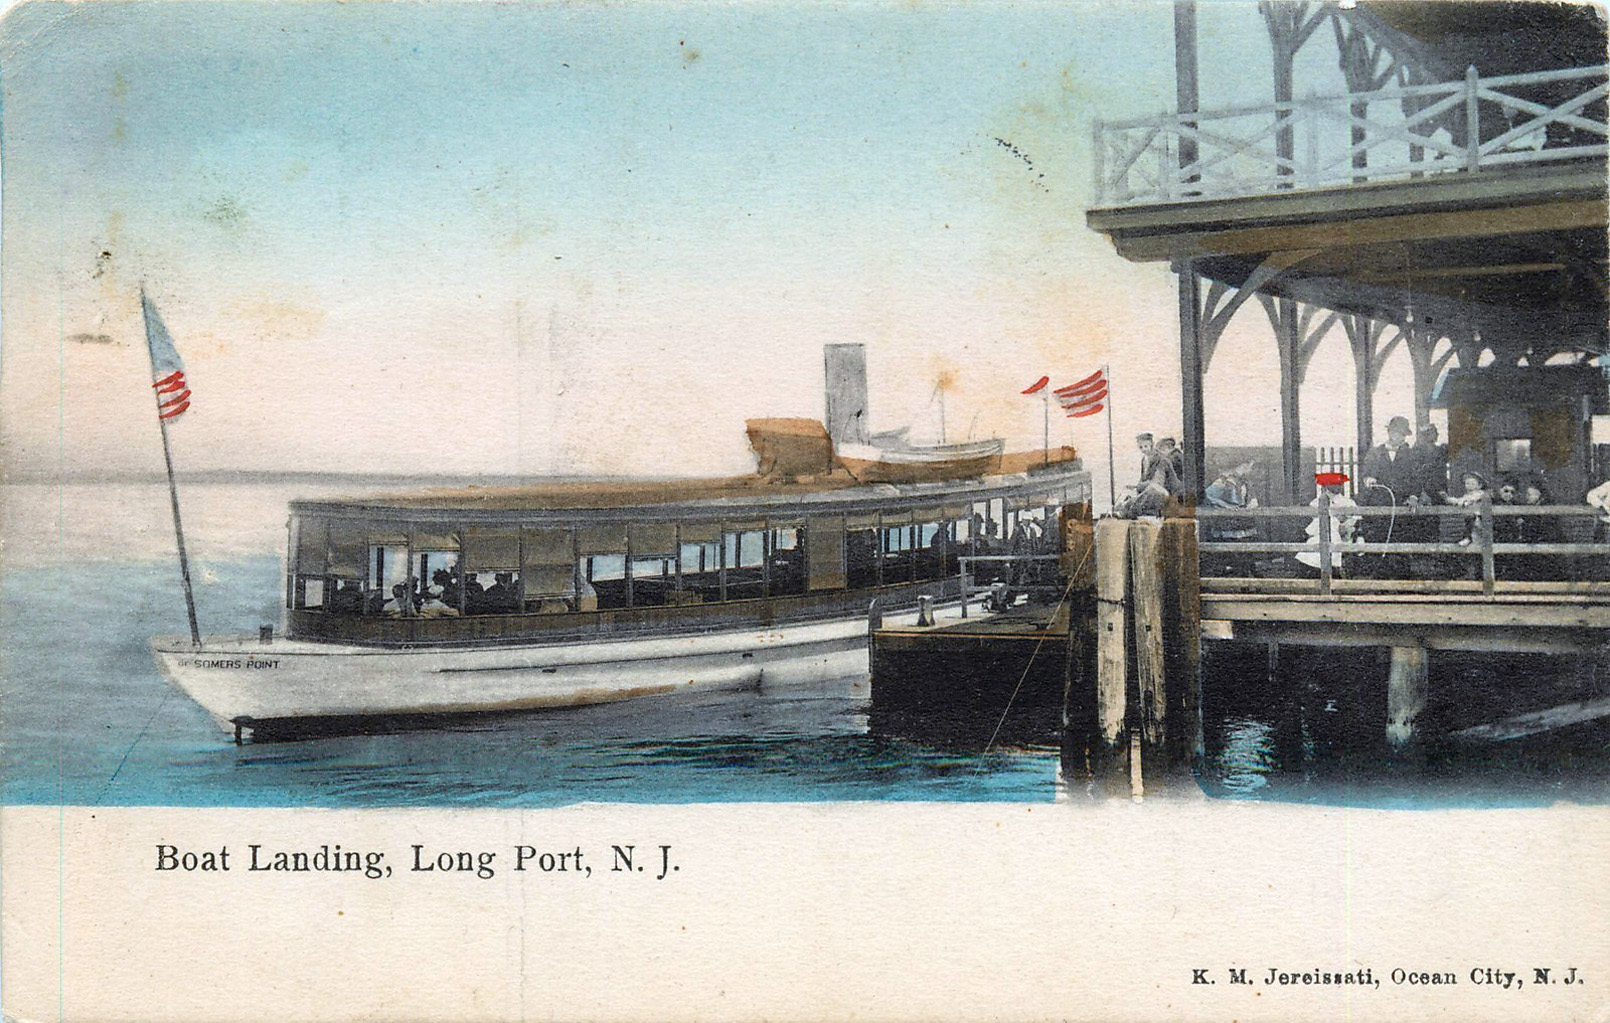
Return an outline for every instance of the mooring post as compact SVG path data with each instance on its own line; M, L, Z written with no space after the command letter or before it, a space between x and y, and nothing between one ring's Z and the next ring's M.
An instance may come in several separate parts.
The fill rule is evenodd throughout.
M1170 740L1172 764L1198 771L1205 756L1202 703L1202 662L1200 595L1200 569L1196 520L1192 518L1165 519L1164 556L1170 575L1170 599L1165 623L1169 658L1170 717L1174 723Z
M1164 607L1165 573L1160 522L1143 519L1134 522L1129 531L1135 661L1139 700L1139 714L1143 777L1159 780L1167 772L1168 690L1164 636Z
M1405 749L1414 742L1416 720L1426 707L1429 687L1428 660L1427 649L1421 646L1392 646L1390 650L1390 664L1387 683L1387 709L1386 736L1388 744L1395 749Z
M1096 523L1096 591L1097 619L1096 730L1090 738L1090 765L1098 792L1114 795L1129 795L1129 764L1130 746L1126 730L1128 670L1127 646L1129 593L1129 532L1132 522L1108 517Z
M1060 569L1067 586L1065 597L1068 632L1064 675L1062 765L1064 778L1084 778L1087 772L1087 746L1096 729L1094 702L1095 677L1093 601L1097 566L1095 528L1090 503L1081 502L1064 506L1059 519L1063 546Z

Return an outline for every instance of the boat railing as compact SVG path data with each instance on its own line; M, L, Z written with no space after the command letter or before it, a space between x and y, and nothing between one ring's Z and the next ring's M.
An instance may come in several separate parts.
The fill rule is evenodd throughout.
M973 566L980 563L1001 565L1007 569L1007 574L1012 574L1011 569L1030 563L1059 561L1059 555L1042 553L997 555L968 555L958 557L961 601L960 614L963 619L968 617L968 606L974 596L986 596L996 592L1003 585L1012 593L1047 593L1059 595L1064 591L1060 584L1040 582L1042 575L1036 574L1033 582L1020 579L1014 582L1005 582L995 579L981 585L977 581Z
M1198 508L1203 587L1214 581L1234 589L1239 582L1275 578L1300 580L1304 572L1318 594L1329 597L1338 589L1447 592L1468 589L1492 598L1502 582L1512 590L1582 589L1610 580L1610 542L1601 542L1603 512L1588 505L1495 505L1489 496L1468 505L1365 506L1335 500L1324 490L1313 504L1293 507ZM1394 539L1391 533L1412 523L1436 524L1438 539ZM1512 538L1527 521L1531 532L1551 539L1518 542ZM1372 520L1383 539L1359 539L1363 520ZM1446 520L1455 520L1464 527L1458 540L1447 540ZM1300 521L1304 540L1270 539L1271 535L1293 536ZM1411 536L1426 532L1423 524Z

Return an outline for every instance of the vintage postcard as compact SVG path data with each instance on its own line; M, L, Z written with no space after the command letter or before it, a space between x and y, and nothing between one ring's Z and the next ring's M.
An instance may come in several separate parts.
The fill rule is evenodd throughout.
M1599 5L1401 0L869 3L25 2L0 19L0 1008L8 1020L1606 1020L1610 1004L1610 377L1606 14Z

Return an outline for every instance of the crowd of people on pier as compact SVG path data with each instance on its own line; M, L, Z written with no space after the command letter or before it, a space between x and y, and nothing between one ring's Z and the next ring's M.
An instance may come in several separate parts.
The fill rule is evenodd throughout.
M1330 543L1479 545L1487 527L1481 510L1485 507L1521 508L1549 506L1555 503L1542 476L1522 471L1499 476L1495 484L1482 472L1470 470L1450 480L1448 455L1435 424L1423 423L1416 438L1407 418L1394 415L1386 425L1387 439L1365 452L1354 483L1356 498L1346 492L1343 473L1318 473L1318 488L1328 502ZM1184 483L1183 455L1174 439L1143 432L1135 437L1141 460L1138 480L1114 503L1113 516L1132 518L1172 514L1170 505L1183 510L1191 497ZM1563 543L1569 539L1558 514L1492 514L1491 539L1494 544ZM1249 481L1257 463L1247 460L1217 475L1203 490L1202 507L1223 510L1244 510L1259 506ZM1346 563L1351 574L1397 579L1425 573L1426 557L1396 552L1347 556L1332 551L1332 569L1339 572ZM1497 575L1513 579L1549 578L1566 568L1561 559L1538 554L1496 556ZM1204 527L1203 540L1226 542L1256 541L1262 535L1254 520L1217 517ZM1610 484L1610 479L1586 493L1585 503L1600 512L1594 539L1610 540ZM1438 505L1470 508L1472 513L1460 520L1458 536L1443 532L1442 516L1413 513L1418 509ZM1318 574L1321 556L1317 549L1292 555L1304 572ZM1324 526L1318 513L1306 526L1306 539L1315 545ZM1360 515L1347 513L1357 507L1390 509L1391 514ZM1234 558L1237 568L1250 568L1250 559ZM1322 498L1318 492L1309 505L1317 510Z

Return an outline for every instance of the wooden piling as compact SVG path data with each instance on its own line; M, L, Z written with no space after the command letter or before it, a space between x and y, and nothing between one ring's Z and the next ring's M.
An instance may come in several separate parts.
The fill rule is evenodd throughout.
M1133 522L1108 517L1096 523L1096 581L1097 655L1095 728L1089 743L1089 762L1098 792L1127 796L1130 787L1129 766L1130 745L1126 731L1128 668L1127 646L1129 593L1129 532Z
M1063 737L1061 754L1064 777L1084 779L1089 772L1088 745L1097 728L1095 706L1096 654L1096 537L1091 505L1086 501L1064 506L1061 517L1061 533L1063 544L1061 569L1069 587L1064 600L1068 624L1062 713Z
M1175 721L1171 757L1172 763L1193 770L1200 769L1205 756L1202 699L1200 576L1197 527L1194 518L1175 518L1164 521L1164 558L1171 571L1172 592L1165 619L1169 664L1170 716Z
M1428 660L1426 648L1419 646L1392 646L1390 656L1390 664L1387 683L1387 707L1386 738L1389 745L1396 749L1403 749L1414 743L1416 720L1426 707L1429 687Z
M1168 687L1164 624L1164 609L1167 574L1161 541L1161 523L1143 519L1134 522L1129 531L1133 626L1143 777L1161 779L1168 769Z

